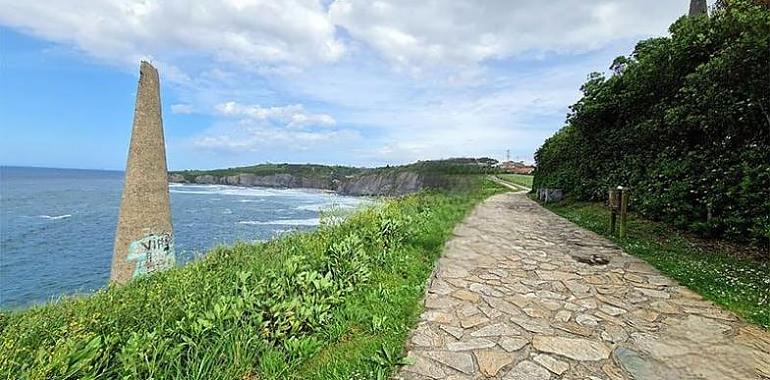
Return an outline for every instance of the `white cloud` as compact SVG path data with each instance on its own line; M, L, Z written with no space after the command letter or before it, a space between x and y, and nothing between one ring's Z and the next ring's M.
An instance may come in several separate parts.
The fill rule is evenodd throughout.
M172 101L171 113L194 113L213 121L207 129L192 131L187 139L169 142L202 151L241 152L274 152L271 159L291 161L294 156L316 161L368 164L399 163L421 159L468 155L503 155L508 148L529 158L546 137L560 127L568 106L577 98L579 86L590 71L606 69L614 56L629 54L635 40L665 34L669 24L687 11L687 0L455 0L437 1L391 0L227 0L218 1L146 0L90 0L30 1L0 0L0 23L75 50L110 64L134 70L139 59L148 58L158 67L164 83L175 83L163 97ZM247 154L242 164L261 161L261 154Z
M175 114L190 114L194 112L194 108L192 105L188 104L172 104L171 107L171 112Z
M390 60L404 66L426 67L452 65L472 65L486 60L528 54L583 51L603 46L609 41L658 33L686 10L688 0L567 0L553 1L531 0L462 0L440 1L386 0L334 0L327 8L318 0L255 0L189 1L117 0L108 1L64 0L54 2L0 0L0 23L23 30L45 39L71 45L92 56L109 62L134 65L141 57L153 57L163 62L173 63L198 57L276 72L292 68L337 61L348 48L336 31L336 27L342 27L357 41L362 41Z
M358 139L359 135L356 131L348 130L292 130L266 125L246 122L235 124L223 124L215 126L202 134L191 139L188 143L195 147L210 150L228 151L233 153L252 152L265 152L286 151L291 152L335 148L341 143L346 143Z
M281 106L265 107L229 101L215 106L215 113L231 120L218 123L190 140L189 145L205 149L235 152L273 150L301 151L331 147L339 143L357 139L360 135L356 131L344 129L335 129L335 119L328 114L307 112L301 104Z
M324 114L315 114L307 113L302 105L299 104L275 107L262 107L258 105L243 105L233 101L219 104L215 107L218 113L230 117L242 117L258 121L283 124L287 127L326 126L333 126L336 122L330 115Z
M462 66L473 65L486 60L553 52L566 53L591 50L604 46L610 41L660 33L677 17L686 11L687 0L564 0L554 1L532 0L463 0L441 1L385 0L336 0L330 7L331 20L336 24L343 27L355 38L365 42L390 60L401 65L420 68L451 65Z
M45 1L27 1L1 0L0 5L0 23L27 31L41 38L71 45L92 56L113 63L134 65L142 57L154 57L164 61L174 61L200 57L247 66L269 67L287 65L303 66L311 63L332 61L344 54L344 46L335 36L335 29L322 5L315 0L237 0L188 2L179 0L157 1L126 0L104 1L77 0Z
M354 131L343 130L339 131L288 131L283 129L259 126L221 126L191 141L194 146L207 149L215 149L233 151L250 151L284 149L292 151L314 149L333 146L337 144L358 138L358 134Z
M600 55L573 63L543 63L533 66L513 62L510 67L485 70L482 84L427 83L421 78L404 78L383 68L372 65L347 67L339 66L334 70L325 70L324 75L311 71L280 87L292 89L291 95L300 98L310 98L317 102L345 105L334 113L339 126L354 126L363 132L367 139L349 155L357 162L377 165L401 163L423 159L473 155L503 158L507 149L511 149L513 156L529 160L538 146L557 129L561 127L568 108L579 96L579 87L590 71L606 67L615 53L612 48Z

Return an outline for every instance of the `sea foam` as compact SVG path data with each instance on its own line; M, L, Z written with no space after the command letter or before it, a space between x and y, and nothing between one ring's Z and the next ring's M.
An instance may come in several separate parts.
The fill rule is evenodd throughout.
M44 219L51 220L57 220L64 219L68 218L72 216L71 214L66 214L62 215L55 216L43 215L39 215L39 217Z

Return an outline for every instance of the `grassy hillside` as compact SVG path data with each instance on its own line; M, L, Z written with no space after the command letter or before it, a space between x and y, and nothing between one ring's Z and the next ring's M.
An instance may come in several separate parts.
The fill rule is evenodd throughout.
M502 179L515 184L519 185L524 186L531 189L533 184L533 175L513 174L499 174L498 177L502 178Z
M475 186L462 192L428 192L389 201L356 214L340 225L323 225L313 233L293 234L267 243L215 248L204 258L186 266L135 281L125 286L107 289L88 297L70 299L20 312L0 313L0 378L60 379L105 378L206 379L275 379L298 378L337 379L386 378L402 359L402 349L410 329L419 314L424 285L454 225L478 202L502 189L476 175Z

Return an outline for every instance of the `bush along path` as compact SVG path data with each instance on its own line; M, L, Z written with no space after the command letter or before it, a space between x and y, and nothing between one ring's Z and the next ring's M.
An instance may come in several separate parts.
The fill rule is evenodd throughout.
M574 379L594 378L625 379L764 379L770 377L770 332L745 322L661 274L645 262L625 253L611 242L591 232L584 230L544 209L524 195L508 193L492 197L481 205L455 230L430 281L425 301L425 310L408 343L408 364L397 374L400 379L474 379L483 378L532 380L553 378Z
M632 187L635 195L630 207L646 217L708 237L754 243L758 246L770 246L770 72L770 13L766 1L748 0L718 0L709 17L682 17L670 27L671 36L652 38L639 42L630 57L617 57L611 66L612 76L593 72L582 87L583 97L572 106L564 128L547 140L535 154L536 166L533 188L558 188L580 200L597 201L606 199L607 189L620 185Z
M323 225L313 233L295 233L264 244L241 244L212 250L205 258L182 267L131 282L124 287L105 289L91 296L68 299L20 312L0 312L0 379L356 379L387 378L402 359L402 349L419 312L425 284L453 227L479 202L503 189L478 177L474 187L453 192L424 193L387 201L355 214L342 223Z

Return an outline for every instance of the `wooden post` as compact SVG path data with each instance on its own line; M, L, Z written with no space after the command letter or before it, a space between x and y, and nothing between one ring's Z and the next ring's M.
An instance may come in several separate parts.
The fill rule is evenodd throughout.
M617 213L616 213L618 201L617 198L617 191L611 188L609 191L608 207L610 211L609 231L610 235L615 233L616 225Z
M627 210L629 199L630 192L628 188L620 188L620 195L621 199L620 204L620 219L619 238L625 238L627 233L627 219L628 215Z

